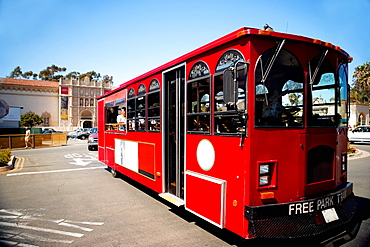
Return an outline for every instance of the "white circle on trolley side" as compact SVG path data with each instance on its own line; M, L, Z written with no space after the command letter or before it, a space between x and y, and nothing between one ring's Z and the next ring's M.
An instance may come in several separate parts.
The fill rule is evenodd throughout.
M204 139L199 142L196 153L197 159L199 165L202 169L207 171L209 170L213 167L215 159L215 152L214 148L212 144L209 140L205 139Z

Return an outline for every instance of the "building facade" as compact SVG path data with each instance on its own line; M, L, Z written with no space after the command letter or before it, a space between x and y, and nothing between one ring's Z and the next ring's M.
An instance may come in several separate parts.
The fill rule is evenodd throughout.
M354 127L360 125L370 125L370 119L369 106L365 104L357 103L351 103L350 108L350 113L349 126Z
M97 104L96 97L103 95L106 92L112 89L112 85L111 81L103 82L99 82L95 80L90 80L86 77L85 80L62 79L59 84L60 90L60 102L61 106L60 123L60 127L65 128L76 127L91 128L97 125Z
M6 105L11 109L20 109L20 115L30 112L36 113L42 117L44 122L39 127L51 127L58 130L69 131L80 127L89 128L93 127L97 125L97 107L95 98L112 89L112 82L100 82L86 78L85 80L69 80L65 79L58 82L20 79L6 78L0 78L0 98L2 105ZM20 127L16 121L0 121L0 127L5 128L13 128Z

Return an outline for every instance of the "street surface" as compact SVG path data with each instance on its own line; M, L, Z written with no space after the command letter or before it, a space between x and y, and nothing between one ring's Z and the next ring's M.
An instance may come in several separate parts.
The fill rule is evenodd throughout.
M18 159L14 170L0 175L0 246L139 246L267 246L278 242L248 241L243 243L242 239L226 230L222 230L204 221L180 208L168 204L151 191L126 178L113 178L104 165L97 161L97 151L88 151L86 141L78 140L70 140L67 146L50 148L19 150L11 151ZM349 158L349 180L354 182L354 191L361 203L367 210L357 238L342 246L369 246L370 242L370 178L370 156L363 155L359 158ZM370 153L370 145L354 145L355 147ZM286 246L290 242L281 244Z

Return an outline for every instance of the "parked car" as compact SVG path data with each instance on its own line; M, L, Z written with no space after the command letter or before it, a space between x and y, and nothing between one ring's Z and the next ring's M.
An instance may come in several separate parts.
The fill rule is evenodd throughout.
M349 142L370 142L370 125L362 125L357 127L351 131L348 131L348 136Z
M90 134L91 130L92 129L86 128L82 128L78 129L78 130L67 133L67 139L73 138L74 139L80 139L84 140L88 138Z
M98 134L97 127L93 128L90 135L89 134L87 145L88 143L88 150L90 151L94 150L98 150Z
M64 133L61 131L57 131L52 128L46 128L42 130L42 134L59 133Z

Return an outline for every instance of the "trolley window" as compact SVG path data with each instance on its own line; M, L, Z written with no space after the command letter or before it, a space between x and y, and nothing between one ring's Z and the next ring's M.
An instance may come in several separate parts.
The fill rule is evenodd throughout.
M136 99L136 122L137 130L140 131L146 131L146 89L144 84L140 84L139 88L138 89L138 96Z
M132 131L136 129L135 121L136 117L136 107L135 90L132 88L131 87L128 94L127 107L127 127L129 131Z
M147 122L148 130L151 131L155 131L159 132L160 130L160 85L158 80L157 79L153 79L150 84L149 87L149 93L147 94L148 100L148 115Z
M337 119L336 110L336 92L335 71L333 67L328 60L324 58L325 54L321 56L316 57L309 63L310 73L310 90L312 99L311 104L311 114L309 114L308 125L314 127L319 127L336 126Z
M261 55L256 64L255 77L255 123L256 127L303 127L303 86L304 76L302 67L296 57L290 52L279 47L267 51Z
M339 80L340 94L338 104L338 115L340 118L339 125L344 127L347 126L349 117L347 114L349 111L349 107L348 100L349 96L348 83L348 76L347 71L348 69L347 64L342 64L339 68Z
M199 134L210 134L210 82L209 69L206 63L200 61L200 62L195 63L190 72L189 76L189 80L187 84L187 100L188 104L187 109L188 133Z
M245 68L246 68L242 54L235 50L229 50L224 53L219 60L216 69L216 73L214 77L214 108L215 125L214 127L215 135L240 135L244 132L245 122L244 115L240 114L240 112L245 112L246 92L246 83ZM235 66L236 64L241 65L237 67L235 76L238 83L237 95L235 102L225 102L224 95L224 70L229 68L231 66Z
M108 97L106 102L105 105L105 130L112 131L110 130L119 131L126 131L126 120L127 98L127 90L125 89L115 94L117 95L110 98Z

